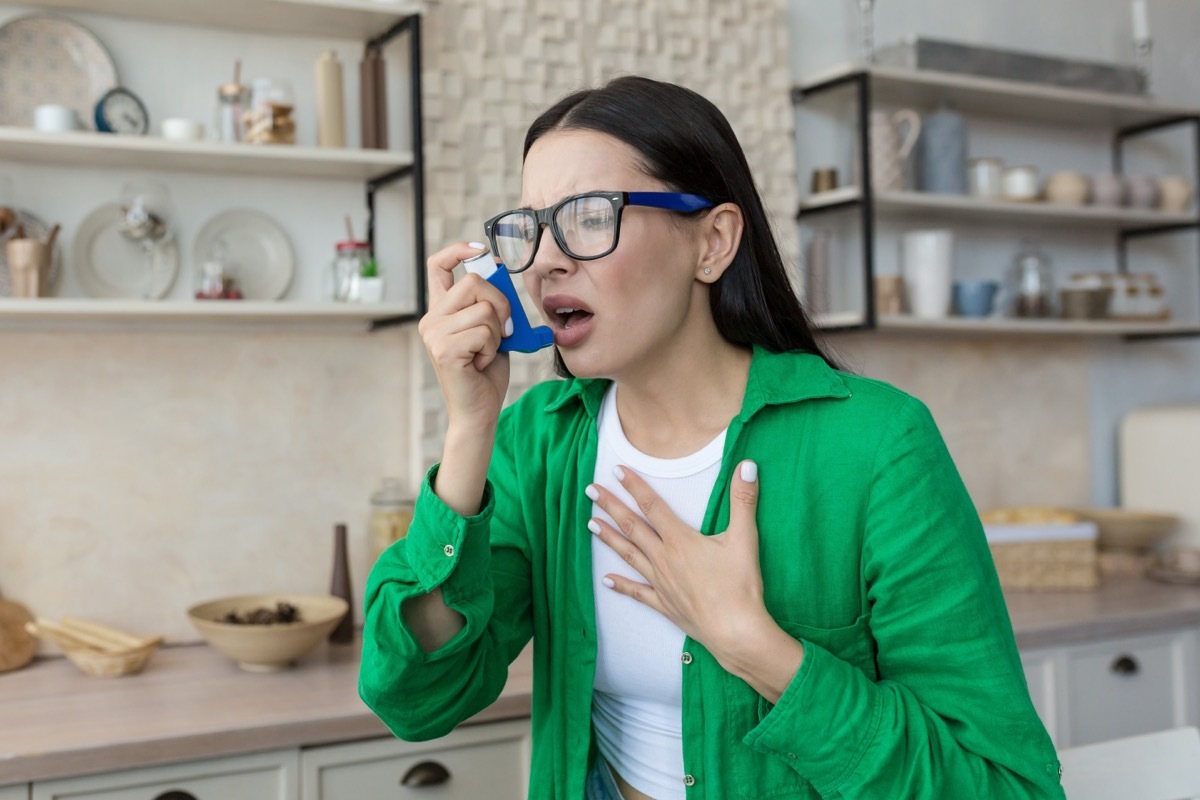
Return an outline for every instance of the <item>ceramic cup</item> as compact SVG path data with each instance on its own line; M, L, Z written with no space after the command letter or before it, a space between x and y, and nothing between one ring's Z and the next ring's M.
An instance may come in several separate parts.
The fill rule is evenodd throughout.
M14 238L8 241L6 250L13 298L36 298L45 293L50 264L50 248L44 241L26 238L18 239Z
M996 199L1001 197L1003 193L1003 179L1004 163L1000 158L978 158L970 160L968 167L968 189L971 196L983 199Z
M1015 166L1004 169L1002 191L1004 199L1019 202L1029 202L1037 199L1039 192L1039 174L1037 168L1032 166Z
M181 118L169 118L163 120L161 124L161 132L164 139L179 141L195 141L204 139L204 124L192 120Z
M1171 176L1158 179L1158 184L1160 192L1159 207L1162 211L1177 213L1185 212L1190 208L1193 197L1193 185L1188 179L1177 176Z
M940 318L948 315L951 301L953 266L953 233L948 230L917 230L904 234L902 241L902 268L906 293L911 312L915 316L925 318Z
M1097 206L1112 207L1118 207L1126 204L1128 199L1126 180L1122 176L1110 173L1102 173L1092 177L1092 203Z
M76 112L71 108L65 106L48 104L36 106L34 125L35 129L42 132L67 132L79 130L80 126Z
M1051 175L1047 180L1043 190L1047 201L1054 204L1069 206L1083 206L1089 201L1091 194L1091 187L1089 179L1081 173L1074 171L1060 171Z
M1135 208L1146 209L1155 209L1159 204L1161 191L1158 183L1155 179L1145 176L1127 177L1127 188L1129 205Z
M953 285L953 300L955 309L962 317L980 318L989 316L992 312L999 287L999 282L994 280L971 280L967 281L956 281Z

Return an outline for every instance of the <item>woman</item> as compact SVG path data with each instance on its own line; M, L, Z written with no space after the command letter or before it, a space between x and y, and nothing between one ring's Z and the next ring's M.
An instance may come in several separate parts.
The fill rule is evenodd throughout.
M501 292L474 275L454 283L450 271L485 245L455 244L429 258L430 309L419 326L450 411L442 462L427 475L409 534L381 556L368 581L360 695L401 739L427 739L445 734L498 697L512 660L534 639L532 798L1028 798L1061 797L1055 753L1030 701L999 586L977 515L925 406L889 386L838 371L818 345L793 293L745 158L727 121L713 105L688 89L630 76L562 100L535 121L526 136L521 208L487 224L493 252L524 281L554 332L558 367L568 379L539 384L501 412L508 381L508 356L496 353L511 312Z

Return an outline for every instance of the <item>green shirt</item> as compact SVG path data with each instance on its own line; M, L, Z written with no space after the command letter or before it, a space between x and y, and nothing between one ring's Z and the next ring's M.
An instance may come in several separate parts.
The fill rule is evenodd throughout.
M1002 595L978 516L925 405L886 384L832 370L818 356L755 350L741 410L729 426L719 475L701 529L710 536L728 527L730 472L744 458L759 464L760 496L757 515L766 606L780 626L804 644L804 662L774 707L741 680L724 671L702 645L688 637L681 654L683 751L688 798L709 800L787 798L1063 798L1055 750L1032 706ZM431 489L437 466L426 477L408 536L385 551L368 578L360 696L401 739L422 740L441 736L494 701L506 683L508 666L533 637L531 797L579 800L592 756L591 712L596 636L586 485L592 481L597 448L597 416L608 381L577 379L539 384L502 412L481 512L465 519L444 506ZM401 619L401 602L441 585L446 603L466 618L465 628L436 652L424 654Z

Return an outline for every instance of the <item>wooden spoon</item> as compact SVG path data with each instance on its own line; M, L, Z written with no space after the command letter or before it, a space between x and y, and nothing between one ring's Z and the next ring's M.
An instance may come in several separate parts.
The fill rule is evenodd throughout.
M26 630L25 625L35 619L26 607L16 602L0 599L0 672L17 669L29 663L36 652L38 644L37 639Z

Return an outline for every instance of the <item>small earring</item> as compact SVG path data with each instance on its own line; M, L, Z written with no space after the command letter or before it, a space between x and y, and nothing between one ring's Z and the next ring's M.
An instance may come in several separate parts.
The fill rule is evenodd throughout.
M709 275L713 273L711 268L705 268L703 271L705 275Z

